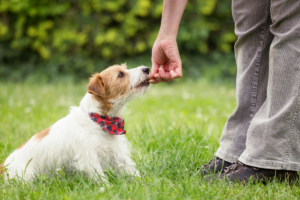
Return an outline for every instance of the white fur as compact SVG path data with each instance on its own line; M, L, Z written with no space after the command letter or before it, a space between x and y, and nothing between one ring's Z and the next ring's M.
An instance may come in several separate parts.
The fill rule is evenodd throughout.
M35 135L21 148L14 151L6 160L4 164L9 178L13 178L17 176L26 180L32 180L35 174L45 174L50 175L57 172L57 169L63 169L69 171L79 170L98 182L100 181L99 177L106 182L106 179L103 170L112 167L119 172L124 172L131 175L140 176L139 171L135 168L135 164L130 155L129 143L124 135L112 135L106 132L98 125L89 118L89 113L93 112L102 114L99 102L93 99L91 94L86 93L81 102L79 107L71 107L70 112L67 116L56 122L50 129L49 134L40 140L35 140ZM146 74L142 72L142 66L127 71L130 76L130 84L129 93L111 101L113 106L108 115L111 117L120 116L122 110L127 102L136 97L146 92L147 87L137 88L135 87L147 78Z

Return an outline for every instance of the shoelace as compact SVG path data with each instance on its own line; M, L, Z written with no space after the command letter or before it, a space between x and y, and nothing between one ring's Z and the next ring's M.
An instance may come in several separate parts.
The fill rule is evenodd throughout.
M244 167L248 167L254 169L254 170L258 170L260 169L255 167L249 166L244 164L239 161L237 161L237 162L233 164L228 167L225 168L224 173L227 174L231 171L229 170L235 171L233 170L238 170L238 166Z
M209 166L214 162L218 161L219 159L220 158L216 157L210 160L209 161L208 163L204 165L204 167L208 167Z

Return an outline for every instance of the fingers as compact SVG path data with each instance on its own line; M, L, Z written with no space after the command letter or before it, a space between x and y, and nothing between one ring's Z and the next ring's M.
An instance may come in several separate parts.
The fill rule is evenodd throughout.
M156 80L155 75L158 74L159 70L159 64L157 64L152 58L152 65L151 72L149 76L149 83L156 84L160 81Z
M170 73L168 72L164 72L166 71L162 68L159 68L159 73L160 77L164 82L168 82L173 80L173 79Z
M155 74L153 79L150 79L149 82L155 84L159 83L160 82L169 82L169 81L162 79L159 73L157 74Z
M171 75L167 72L165 72L163 68L159 68L159 73L155 74L154 77L157 82L168 82L174 79L171 78Z
M152 65L151 72L149 76L150 79L153 79L155 74L157 74L159 71L159 64L157 63L152 59Z
M150 73L149 77L149 82L155 84L157 84L159 82L168 82L172 80L172 78L170 74L165 72L166 71L162 68L159 68L159 64L158 64L153 60L152 61L151 75Z
M154 76L157 81L159 82L163 82L165 81L161 78L160 74L155 74Z
M181 69L179 72L174 72L176 71L172 70L170 72L166 72L162 67L160 69L159 67L158 73L151 75L153 76L148 78L150 79L149 81L150 83L157 84L159 82L169 82L177 78L180 78L182 75Z

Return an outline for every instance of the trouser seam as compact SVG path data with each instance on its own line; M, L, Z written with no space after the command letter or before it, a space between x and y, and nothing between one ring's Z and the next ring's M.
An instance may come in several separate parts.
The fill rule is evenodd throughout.
M300 94L299 86L298 85L297 101L295 105L296 108L294 110L292 121L288 134L288 140L286 144L286 147L283 160L285 163L288 162L288 161L290 157L291 141L291 139L293 132L294 129L296 116L299 110ZM284 167L284 163L283 166L281 167Z
M262 53L265 42L264 42L266 38L267 25L268 21L268 17L270 13L270 3L269 1L268 5L264 23L262 26L261 34L263 36L261 41L260 42L259 51L258 49L258 54L255 67L253 82L251 98L250 109L250 113L249 124L250 124L255 114L257 99L258 90L259 74L261 61L262 57Z

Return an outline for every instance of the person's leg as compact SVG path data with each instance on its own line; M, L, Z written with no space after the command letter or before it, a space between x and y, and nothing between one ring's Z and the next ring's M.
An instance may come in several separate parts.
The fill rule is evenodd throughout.
M220 142L220 146L216 153L216 156L227 161L232 163L236 161L246 148L246 141L248 129L253 117L257 112L265 100L268 79L269 53L269 48L274 36L271 34L269 27L271 25L270 10L270 0L233 0L232 5L232 9L235 26L235 32L238 37L235 47L236 62L238 71L237 70L236 90L237 106L236 110L228 120L224 128Z
M270 28L271 32L275 37L271 45L270 52L270 61L269 78L267 92L267 97L262 106L253 119L247 133L246 148L239 159L243 163L252 166L268 169L275 169L296 171L300 171L300 0L294 0L286 1L284 0L271 0L271 16L273 24Z

